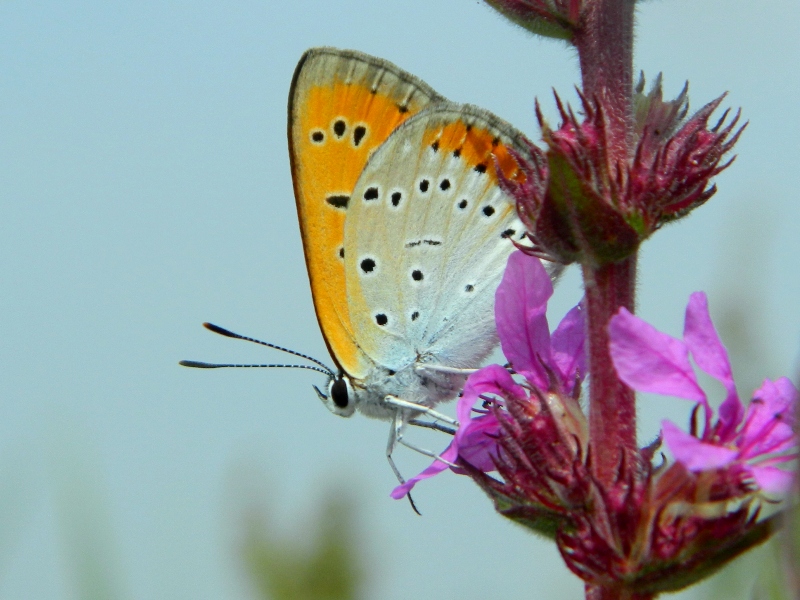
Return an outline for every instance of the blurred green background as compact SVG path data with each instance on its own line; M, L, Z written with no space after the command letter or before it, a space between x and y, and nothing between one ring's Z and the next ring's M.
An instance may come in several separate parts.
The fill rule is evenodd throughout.
M561 43L534 39L503 21L478 0L375 0L267 2L4 2L0 3L0 477L0 598L76 599L359 598L577 598L583 586L562 564L555 548L495 516L483 494L466 479L447 474L421 485L415 497L424 517L387 497L395 482L383 455L387 425L362 418L338 419L321 407L310 386L322 380L308 372L262 371L198 372L177 367L178 359L263 363L275 357L251 345L214 336L199 327L206 320L327 359L314 318L295 215L285 136L286 100L293 68L304 49L318 44L354 48L392 60L455 101L484 105L537 139L532 98L555 120L550 88L573 100L578 76L575 54ZM675 96L688 78L693 109L729 90L725 106L742 107L751 124L739 144L737 162L718 179L719 194L689 218L660 232L642 249L639 313L663 330L679 335L688 294L703 288L735 356L735 370L744 396L764 378L797 374L800 343L800 244L798 74L800 5L794 0L663 0L639 4L636 64L651 79L663 70L667 96ZM779 565L769 547L738 562L714 581L681 593L679 598L749 598L763 565ZM644 396L639 427L643 442L653 438L663 417L684 422L690 407L680 401ZM554 322L581 297L578 274L573 268L563 280L550 310ZM397 457L403 472L414 473L427 461L402 450ZM418 434L421 445L444 446L446 439ZM765 598L776 575L765 573L758 594Z

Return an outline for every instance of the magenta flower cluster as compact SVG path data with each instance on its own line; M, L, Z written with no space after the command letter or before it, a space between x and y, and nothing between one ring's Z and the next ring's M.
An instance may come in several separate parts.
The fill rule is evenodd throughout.
M551 335L546 318L547 303L553 291L549 276L538 259L518 252L512 254L495 298L496 323L503 350L511 366L490 365L469 376L457 408L460 425L449 447L427 469L393 491L392 496L400 499L420 481L447 470L472 477L490 496L501 513L555 539L567 565L588 583L603 586L625 581L628 587L649 593L676 589L704 576L723 560L742 552L741 540L768 536L771 530L757 519L760 497L786 491L794 474L780 466L798 458L797 444L792 429L798 392L788 379L766 380L745 409L737 394L727 353L711 322L704 293L693 294L687 307L684 340L677 340L659 331L622 308L609 324L611 356L621 380L634 389L696 401L695 420L688 432L665 420L661 436L677 462L654 464L659 442L632 455L621 454L616 483L604 486L593 473L587 421L578 401L586 371L584 312L579 304L568 313ZM689 361L690 354L700 369L720 381L727 391L717 419Z
M776 466L797 459L797 446L793 428L795 407L798 401L798 391L785 376L775 381L765 380L760 388L755 391L748 407L744 407L737 393L728 356L711 321L705 293L692 293L686 310L684 340L679 340L660 332L623 308L610 322L611 354L620 379L635 390L683 398L697 403L702 419L700 433L695 422L688 433L670 421L663 421L662 434L665 443L677 460L693 473L712 472L740 490L762 490L768 493L780 493L788 490L792 481L792 473ZM722 384L727 393L719 408L719 418L714 422L714 413L689 361L690 354L699 368Z

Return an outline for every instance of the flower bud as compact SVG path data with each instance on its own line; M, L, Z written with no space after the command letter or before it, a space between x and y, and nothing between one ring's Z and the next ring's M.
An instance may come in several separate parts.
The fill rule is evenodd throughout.
M516 24L540 36L562 39L571 39L579 21L585 0L485 0L488 4Z
M619 161L608 152L609 126L603 101L581 96L583 116L581 120L555 95L562 122L555 131L545 122L538 104L536 109L547 151L531 152L531 158L518 157L526 176L524 183L506 179L501 182L504 191L516 198L519 215L528 228L528 236L534 244L533 253L565 263L576 262L596 266L617 262L636 252L640 243L664 224L683 216L712 196L717 188L709 182L732 162L721 162L736 142L744 127L736 129L739 113L727 121L727 110L715 126L709 128L707 120L725 96L709 103L688 120L684 120L688 106L686 88L674 101L663 101L660 76L648 94L643 94L644 79L638 83L634 105L635 123L631 156Z

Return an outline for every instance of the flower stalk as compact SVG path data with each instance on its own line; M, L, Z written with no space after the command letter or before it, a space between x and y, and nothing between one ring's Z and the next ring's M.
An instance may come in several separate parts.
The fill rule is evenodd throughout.
M599 101L604 107L608 124L606 141L609 157L615 161L627 160L631 152L633 73L634 0L593 0L585 3L583 17L572 40L578 52L581 72L583 94L587 97Z
M610 488L619 472L619 467L624 456L632 457L637 454L635 393L618 379L609 352L608 322L621 306L634 312L637 256L635 252L621 261L598 265L591 261L582 264L586 302L588 371L590 383L589 396L589 441L593 472L599 482ZM610 165L626 163L632 154L633 110L633 56L634 0L598 0L587 3L581 27L576 32L573 42L578 52L581 70L583 95L604 109L605 154ZM586 598L622 598L618 590L593 590L589 585Z
M583 265L584 284L586 297L587 339L587 350L590 379L589 437L594 475L606 485L611 486L618 474L621 461L624 455L633 456L637 453L635 392L619 380L610 355L608 323L621 306L633 313L636 270L636 254L620 262L598 267Z

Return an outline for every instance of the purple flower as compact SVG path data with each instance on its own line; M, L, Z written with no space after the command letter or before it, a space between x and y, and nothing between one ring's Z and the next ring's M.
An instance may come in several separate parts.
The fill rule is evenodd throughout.
M712 114L720 105L724 96L714 99L687 120L688 100L686 88L674 101L664 101L660 76L648 94L644 94L644 79L637 84L631 151L623 153L624 159L619 159L611 146L613 108L607 99L580 94L582 113L580 117L556 95L555 99L561 118L560 126L553 130L545 121L537 101L537 115L547 148L544 152L534 147L529 148L528 156L516 156L525 174L524 180L501 178L500 183L506 193L515 198L520 217L526 226L533 253L565 263L577 261L583 264L602 265L618 262L634 253L642 242L663 225L680 218L707 201L717 190L711 180L731 164L727 158L744 128L739 126L739 112L730 117L727 110L717 123L709 123Z
M694 425L689 434L670 421L662 422L662 437L678 462L693 473L717 471L747 486L752 481L761 490L774 493L785 491L791 483L793 474L775 466L797 458L797 445L792 426L799 392L786 377L774 381L766 380L755 393L746 411L737 393L727 352L720 340L709 316L706 295L700 291L691 295L686 313L683 341L660 332L623 308L612 319L609 325L611 355L620 378L634 390L679 397L697 402L703 413L702 433L698 434ZM703 371L720 382L726 388L726 397L720 406L718 419L714 422L714 413L689 361L690 352L696 365Z
M568 313L551 336L546 317L546 305L554 290L549 275L538 259L518 251L510 255L504 275L495 296L495 317L502 350L516 373L525 379L519 384L507 369L498 365L490 365L470 375L457 405L457 418L460 424L452 442L436 461L418 475L393 490L392 498L401 498L411 490L418 481L431 477L449 468L460 474L466 473L462 468L448 466L462 461L483 472L495 471L495 462L501 451L498 442L502 428L497 411L486 408L474 409L479 400L482 404L494 395L493 406L503 409L505 401L512 400L530 404L534 409L547 394L549 403L555 395L574 395L585 373L584 334L583 316L578 305Z

